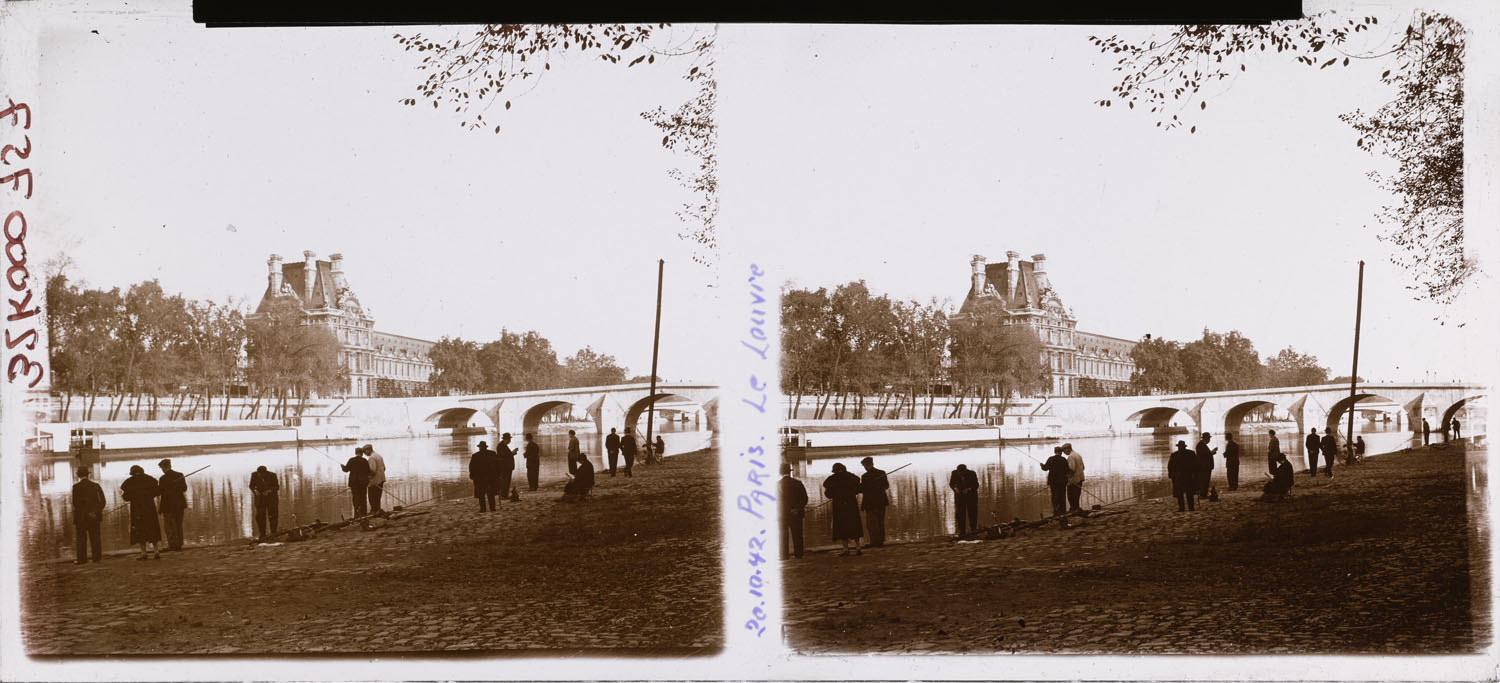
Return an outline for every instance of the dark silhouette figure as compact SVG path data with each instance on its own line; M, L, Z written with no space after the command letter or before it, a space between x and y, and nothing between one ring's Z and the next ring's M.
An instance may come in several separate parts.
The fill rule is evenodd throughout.
M498 465L498 470L495 483L495 490L501 500L505 499L510 493L512 489L511 484L513 474L516 467L515 456L515 451L510 447L511 437L510 433L503 433L499 443L496 448L496 454Z
M1325 473L1327 477L1332 477L1334 463L1338 449L1336 433L1328 429L1322 437L1320 447L1325 464Z
M607 454L610 477L616 476L619 453L621 448L620 441L620 437L616 432L616 428L611 428L609 434L605 439L605 446Z
M626 477L633 477L633 465L637 452L637 445L635 437L633 433L627 430L621 438L620 444L621 452L624 462L624 473Z
M804 554L804 531L805 509L808 499L805 487L800 481L790 476L791 469L789 464L781 463L779 470L782 476L778 483L779 519L781 527L781 558L785 561L790 555L800 559Z
M159 479L160 495L159 510L168 551L180 551L183 546L183 520L188 504L186 495L187 485L183 474L172 469L170 459L162 459L158 464L163 473Z
M122 496L130 505L130 542L139 546L141 554L137 559L144 560L149 558L160 559L160 544L161 536L155 500L160 493L158 481L145 473L140 465L130 467L130 477L124 481L121 487ZM148 554L147 549L149 544L153 554Z
M524 450L524 457L527 471L528 491L537 491L539 484L540 456L540 448L535 439L535 434L524 434L525 445Z
M1451 424L1454 438L1457 439L1463 438L1461 436L1461 425L1459 420L1455 418L1451 420Z
M654 441L654 453L659 463L661 458L665 456L665 444L663 438L659 435L657 435Z
M368 513L368 502L367 489L371 472L368 461L364 459L362 449L356 449L354 455L345 464L341 465L342 470L348 473L348 486L350 490L353 504L353 513L355 518L365 517Z
M1198 496L1205 499L1209 497L1212 472L1215 466L1213 457L1217 452L1216 448L1210 449L1208 444L1211 439L1211 433L1203 432L1196 446L1198 487Z
M101 521L106 504L105 494L99 484L89 479L90 469L85 465L78 469L79 480L72 488L72 504L76 543L76 554L74 564L85 564L89 557L86 551L92 551L92 561L97 563L102 561Z
M1263 488L1263 496L1257 500L1268 502L1277 502L1285 499L1293 486L1294 480L1293 468L1284 454L1278 454L1278 461L1274 469L1273 478Z
M568 435L568 442L567 453L569 473L576 476L577 462L583 458L579 441L574 430L569 430Z
M961 537L977 529L979 480L976 472L967 468L965 464L959 464L950 475L949 485L955 496L955 518L957 535Z
M259 539L264 540L269 539L278 532L279 516L279 483L275 474L262 465L251 476L249 486L252 493L253 508Z
M1198 476L1197 471L1198 459L1195 452L1188 449L1185 441L1178 441L1176 450L1170 455L1168 462L1168 476L1172 483L1173 493L1179 506L1179 511L1195 510L1194 498L1198 485Z
M1069 512L1078 512L1082 510L1080 502L1083 484L1085 480L1085 465L1080 454L1074 451L1070 443L1066 443L1061 447L1063 454L1067 457L1070 474L1067 489L1067 496Z
M861 477L861 508L864 512L866 525L869 536L868 547L882 547L885 539L885 530L884 519L889 500L887 492L889 486L886 472L874 467L872 458L866 457L860 461L866 472Z
M1321 446L1321 441L1317 433L1315 428L1311 428L1305 442L1305 446L1309 463L1309 472L1310 476L1316 476L1318 467L1318 459Z
M1267 453L1268 465L1268 475L1274 476L1277 465L1279 461L1278 456L1282 454L1279 445L1279 440L1276 434L1275 430L1268 430L1269 436L1269 441Z
M1062 447L1056 447L1053 454L1046 462L1041 465L1042 469L1048 472L1047 481L1050 491L1053 516L1063 515L1067 513L1066 491L1070 475L1070 469L1066 458L1062 453Z
M1234 441L1233 434L1225 433L1226 442L1224 458L1226 466L1226 473L1229 491L1235 491L1238 487L1240 456L1239 444Z
M1430 445L1430 434L1431 430L1428 422L1424 417L1422 420L1422 431L1423 445Z
M496 486L500 468L498 455L489 450L486 442L482 441L478 443L478 449L471 457L469 465L469 476L474 485L474 496L478 499L481 512L492 511L496 508L496 496L498 492Z
M843 549L839 556L848 556L852 540L856 556L862 553L861 543L863 534L857 497L860 492L861 482L860 477L848 472L843 463L835 463L832 467L833 472L823 483L824 494L832 507L832 538L842 543Z
M587 458L580 457L577 461L575 475L573 479L565 486L563 501L585 502L589 493L595 484L594 468Z

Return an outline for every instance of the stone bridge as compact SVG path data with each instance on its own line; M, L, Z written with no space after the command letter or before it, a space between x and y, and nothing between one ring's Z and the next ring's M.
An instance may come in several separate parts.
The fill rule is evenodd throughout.
M496 431L517 434L535 432L544 415L562 406L574 406L589 416L600 433L607 433L610 427L634 429L649 406L659 402L675 404L684 402L694 404L702 410L708 429L717 432L718 385L691 383L658 383L654 395L648 383L487 394L404 398L365 398L349 399L333 409L330 414L334 419L349 419L360 425L362 434L367 437L425 435L468 426L477 414L486 416Z
M1052 414L1072 431L1105 434L1118 434L1167 426L1174 418L1187 417L1193 431L1238 432L1246 414L1269 404L1277 415L1290 414L1301 434L1312 428L1337 430L1351 406L1362 404L1395 404L1397 425L1419 433L1425 417L1434 431L1439 430L1466 404L1487 395L1488 387L1474 384L1415 383L1411 384L1361 383L1351 399L1349 384L1325 385L1171 395L1052 399L1037 409L1037 414ZM1476 433L1483 425L1472 425Z

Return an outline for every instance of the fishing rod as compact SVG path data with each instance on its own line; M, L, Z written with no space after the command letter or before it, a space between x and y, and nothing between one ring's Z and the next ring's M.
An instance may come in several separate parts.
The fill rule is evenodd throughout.
M914 463L908 463L886 473L884 473L888 476L909 466ZM832 499L828 499L810 509L816 510L832 502Z
M184 475L184 479L211 467L213 465L206 465ZM130 504L128 500L127 500L122 502L114 508L108 511L111 512L116 512Z

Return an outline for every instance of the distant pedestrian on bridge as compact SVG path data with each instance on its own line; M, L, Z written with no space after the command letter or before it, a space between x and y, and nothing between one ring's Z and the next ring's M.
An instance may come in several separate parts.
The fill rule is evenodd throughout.
M1316 476L1318 467L1317 464L1321 445L1321 441L1317 433L1315 428L1311 428L1305 442L1305 446L1309 463L1309 472L1310 476Z
M499 469L496 479L496 491L502 500L509 496L511 492L512 476L516 466L515 459L515 450L510 447L511 437L510 433L503 433L496 450Z
M865 514L865 519L869 537L869 548L883 547L885 538L885 528L884 519L889 500L887 492L889 487L886 472L875 467L871 457L865 457L860 461L866 472L861 477L860 489L862 493L861 507Z
M568 430L568 444L567 448L568 470L570 475L576 475L577 469L577 464L583 457L580 445L575 430Z
M1326 430L1321 440L1320 451L1322 452L1325 463L1325 475L1330 478L1333 477L1333 468L1338 450L1336 433L1332 430Z
M632 477L633 465L637 452L637 445L634 433L628 429L621 438L620 444L621 452L624 462L624 473L626 477Z
M92 551L92 562L99 563L102 559L101 522L107 503L102 487L89 479L90 471L89 466L80 466L78 470L79 479L72 488L73 521L75 528L75 548L76 552L74 564L83 565L90 559L85 551Z
M1229 491L1235 491L1238 487L1239 466L1240 454L1239 444L1235 441L1232 433L1226 433L1225 456L1226 472Z
M367 502L368 504L367 490L371 474L369 462L363 458L363 449L357 448L353 456L340 468L349 473L348 484L351 494L355 518L366 517L368 513Z
M536 443L534 434L530 433L524 435L525 444L524 449L524 457L527 469L528 491L537 491L539 484L540 456L540 446Z
M611 477L616 477L618 458L620 450L620 437L617 433L615 428L611 428L609 433L605 439L605 444L608 460L608 464Z
M965 464L959 464L951 474L949 485L955 496L955 516L957 536L962 537L971 532L977 531L977 510L979 482L976 472L967 468Z
M839 556L848 556L852 540L856 556L862 554L861 543L863 534L857 497L860 492L861 482L860 478L849 472L842 463L835 463L832 467L833 472L823 483L824 496L830 501L832 522L832 536L834 540L841 542L843 549Z
M279 485L276 475L268 470L266 466L262 465L251 475L249 486L252 496L252 504L259 540L266 541L278 532L278 505Z
M121 490L123 498L130 503L130 543L138 545L141 553L137 560L160 559L161 530L155 501L160 492L158 480L145 473L144 468L134 464L130 469L130 476L122 483ZM147 545L151 546L151 554L147 550Z
M1197 467L1198 463L1195 452L1187 448L1186 442L1180 440L1176 445L1176 449L1170 456L1168 462L1168 476L1172 483L1173 493L1179 506L1179 511L1195 510L1194 497L1198 487Z
M1069 479L1067 489L1067 498L1070 512L1082 512L1080 500L1084 481L1085 465L1081 455L1073 450L1071 443L1064 443L1061 450L1067 457L1069 472Z
M366 444L361 448L369 463L371 472L368 488L368 500L371 514L383 512L382 503L383 490L387 480L386 475L386 468L383 456L376 453L371 444Z
M1041 465L1042 469L1048 472L1047 483L1050 489L1053 516L1059 516L1067 514L1067 505L1066 492L1069 480L1071 474L1067 459L1062 453L1062 447L1054 447L1054 453L1046 462Z
M1279 440L1274 429L1268 430L1269 436L1269 441L1267 453L1268 463L1268 474L1274 477L1279 458L1282 453L1279 446Z
M1422 429L1421 427L1423 441L1423 445L1430 445L1430 426L1425 416L1422 420Z
M781 545L781 559L785 560L791 557L802 558L804 554L804 531L805 509L808 499L805 487L801 482L791 476L791 466L787 463L782 463L779 468L782 477L778 484L778 492Z
M1211 433L1203 432L1196 446L1198 489L1198 495L1204 499L1208 498L1211 486L1212 471L1215 465L1213 456L1217 453L1217 448L1210 448L1208 444L1211 439Z
M163 528L168 551L181 551L183 546L183 521L188 504L187 497L187 485L183 474L172 469L170 459L162 459L158 464L163 473L159 479L160 493L159 511L161 515Z
M481 512L494 511L496 506L496 482L499 472L499 462L498 457L494 452L490 451L486 442L480 441L478 445L478 449L471 457L469 465L469 476L474 486L474 496L478 499Z

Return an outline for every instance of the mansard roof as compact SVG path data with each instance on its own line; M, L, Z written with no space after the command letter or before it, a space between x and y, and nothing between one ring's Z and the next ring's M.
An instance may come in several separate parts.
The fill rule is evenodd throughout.
M281 264L283 286L281 292L272 292L269 281L256 312L261 313L277 295L285 296L289 295L294 296L300 301L304 310L312 310L337 307L337 302L330 261L316 261L313 286L310 293L306 289L306 265L304 261Z
M993 290L993 299L1002 303L1007 310L1015 311L1027 308L1042 308L1044 299L1042 288L1037 281L1033 263L1029 261L1017 261L1018 274L1016 288L1013 295L1007 296L1006 292L1009 274L1009 263L1005 261L985 264L985 272L987 284L986 291ZM975 291L971 279L969 291L960 310L966 310L970 302L983 293Z

